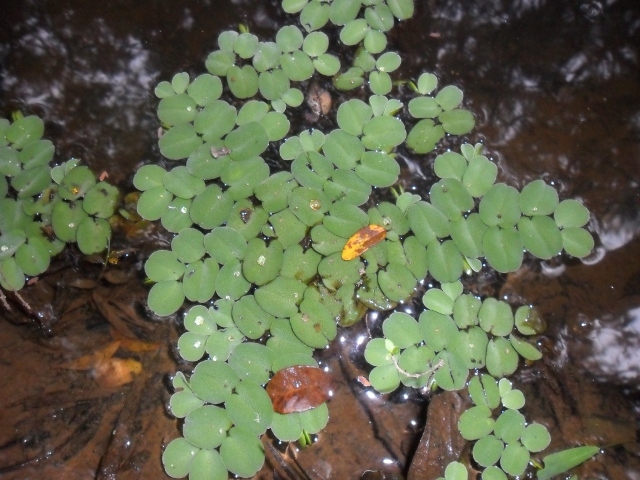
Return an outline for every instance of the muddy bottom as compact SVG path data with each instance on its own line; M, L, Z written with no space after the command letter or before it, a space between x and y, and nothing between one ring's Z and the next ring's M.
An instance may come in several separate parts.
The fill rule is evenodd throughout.
M522 367L512 381L526 395L525 417L548 426L553 439L549 452L584 444L602 445L602 452L575 471L580 479L640 479L640 236L640 65L640 8L635 0L607 2L504 2L418 1L415 17L394 28L389 45L403 56L403 76L415 78L422 71L434 72L443 84L456 84L464 91L466 105L475 113L478 125L466 141L485 143L487 155L499 165L499 180L519 188L538 177L555 186L562 198L579 198L591 211L596 250L582 262L566 256L544 262L527 258L521 270L508 276L484 273L463 280L467 292L503 298L514 306L534 304L549 327L539 340L544 360ZM10 311L0 307L0 479L166 479L160 459L163 446L178 435L179 423L167 413L171 375L178 369L189 373L194 366L179 360L174 348L181 329L177 318L155 318L146 308L143 262L153 248L166 247L170 236L156 227L116 233L113 245L118 261L106 264L68 249L37 282L21 291L31 310L10 299ZM262 39L271 39L287 19L271 2L111 2L11 0L3 4L0 19L0 117L17 109L43 117L46 135L56 146L58 162L75 156L127 192L134 173L142 164L161 161L157 148L154 85L180 71L200 73L220 31L245 23ZM337 340L316 357L331 370L337 389L329 404L330 422L308 449L263 437L267 460L257 479L433 479L452 458L469 458L469 447L457 438L456 419L469 401L463 395L399 390L390 395L378 395L359 378L369 374L362 355L371 331L378 332L382 316L369 315L357 325L339 331ZM424 195L433 179L431 163L436 153L417 157L401 151L402 185ZM121 365L140 365L130 379Z

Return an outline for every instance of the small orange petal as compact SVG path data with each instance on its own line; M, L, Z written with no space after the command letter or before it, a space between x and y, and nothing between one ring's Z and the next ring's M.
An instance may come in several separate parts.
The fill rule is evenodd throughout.
M346 261L352 260L361 255L369 249L379 243L386 238L386 229L381 226L372 224L362 228L349 238L342 251L342 259Z

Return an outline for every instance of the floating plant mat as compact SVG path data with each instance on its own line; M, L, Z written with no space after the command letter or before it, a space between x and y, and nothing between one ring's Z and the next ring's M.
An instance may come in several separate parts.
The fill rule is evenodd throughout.
M521 263L518 248L508 248L515 238L509 228L516 227L517 231L527 235L520 238L523 247L540 258L553 257L558 251L558 238L569 252L579 255L580 251L570 249L574 247L573 235L584 236L565 229L582 228L572 215L558 215L560 219L535 220L534 211L544 210L544 206L525 202L514 209L514 192L506 186L517 185L522 197L536 197L535 188L526 195L522 184L500 176L505 184L488 193L495 179L491 171L486 175L478 175L487 169L481 165L493 165L491 157L483 158L482 152L466 152L458 149L460 143L449 139L453 155L440 156L434 167L439 180L431 176L426 189L418 191L441 216L425 229L425 211L435 212L432 208L417 202L410 196L404 197L408 204L398 205L395 198L385 190L399 174L402 182L408 178L402 168L397 174L390 154L402 135L398 122L384 117L394 118L396 105L383 104L383 99L372 100L362 97L359 102L336 103L339 130L358 139L358 147L348 147L345 151L362 150L357 156L338 155L344 138L329 138L332 127L322 130L325 136L323 144L317 129L306 136L301 132L285 141L293 133L282 130L285 123L280 111L285 103L285 119L304 96L291 90L309 71L309 64L303 54L307 55L313 68L321 75L331 75L331 60L319 58L326 53L322 40L317 44L307 40L305 47L305 28L297 28L303 38L289 28L279 42L274 32L271 36L282 55L288 54L287 60L282 62L281 69L288 79L288 87L284 90L281 73L274 73L267 67L262 83L258 74L257 91L251 71L242 62L251 63L256 70L269 64L267 46L259 54L265 54L264 63L256 66L248 58L259 51L251 32L238 32L239 43L236 48L234 39L233 52L239 59L239 71L232 69L235 81L226 86L236 97L243 98L255 90L258 96L246 108L237 103L233 125L218 114L227 107L219 102L211 118L220 119L220 124L210 125L206 123L208 113L194 120L195 137L189 128L176 128L173 135L167 134L179 124L171 125L176 119L171 117L176 108L188 113L180 119L187 122L193 112L192 104L183 96L162 107L161 119L167 128L159 147L169 158L180 155L198 143L198 136L202 136L204 142L198 156L183 162L161 164L167 174L157 171L163 175L160 184L153 185L153 174L146 178L152 183L144 184L143 195L154 188L162 188L160 197L149 194L139 203L142 213L150 219L157 215L153 208L159 209L163 225L178 234L169 246L164 247L167 262L151 262L146 272L152 280L169 281L150 298L151 305L158 301L168 300L169 306L156 304L156 313L166 313L186 299L191 302L206 302L212 294L235 301L223 322L231 320L242 336L251 339L259 339L266 331L283 335L272 344L283 345L285 341L300 340L308 347L320 348L343 330L334 330L322 308L318 306L319 299L334 296L346 308L340 315L356 317L365 312L357 309L359 303L377 309L389 308L413 291L413 285L428 272L438 283L433 282L433 293L426 296L423 287L415 294L412 315L419 321L425 305L428 309L423 318L436 318L435 314L446 316L451 315L455 330L465 330L465 339L458 335L453 343L433 337L425 338L418 323L418 337L411 326L406 329L414 334L405 336L405 324L413 325L405 316L392 316L388 328L380 327L381 320L368 322L376 336L384 334L392 345L385 344L377 357L397 354L404 355L404 360L397 358L397 366L390 357L374 368L383 367L390 375L372 374L373 383L381 390L391 389L398 381L420 387L420 382L431 380L424 369L413 369L416 359L438 365L443 360L449 375L440 374L438 383L443 387L449 379L451 387L459 385L462 370L450 368L455 365L454 357L446 353L451 345L456 348L480 344L486 339L494 354L501 351L497 346L505 346L505 338L513 348L520 339L512 340L503 333L512 324L520 326L520 335L524 335L522 319L513 308L515 315L511 321L503 303L485 307L485 313L492 307L504 319L502 324L497 324L485 315L472 316L474 300L460 296L472 293L483 300L500 292L484 285L483 281L492 279L499 284L501 277L483 272L478 280L464 282L464 293L456 294L456 287L441 288L442 294L433 295L441 284L453 284L470 259L485 257L491 266L502 271L510 271ZM405 132L415 152L430 151L442 135L437 126L446 124L450 133L456 133L455 127L465 116L450 118L437 109L451 106L460 94L453 87L445 91L453 93L452 100L440 95L441 103L427 97L430 77L420 77L417 72L412 77L420 94L427 93L414 103L408 90L403 92L404 111L415 117L415 132L405 125ZM379 64L362 54L358 59L359 65L337 80L335 86L347 88L364 82L362 76L367 70L369 84L381 97L389 85L385 73L393 73L395 56L389 55ZM371 12L364 22L353 23L340 37L344 43L356 45L361 40L370 54L382 57L381 36L372 31L385 32L384 15L372 16ZM217 330L233 328L230 323L220 324L217 319L213 325L203 317L203 323L198 322L196 313L184 322L189 332L178 343L181 354L187 361L202 358L201 351L203 336L213 337L212 326ZM229 364L233 369L246 368L245 359L260 367L246 372L258 384L265 378L265 352L269 363L268 351L263 348L242 347L235 356L228 352ZM272 173L273 162L268 157L274 153L273 148L265 146L265 137L267 142L282 142L279 152L284 162L291 162L291 176L285 179L282 175L269 184L265 178L265 172ZM184 95L193 98L199 115L210 106L198 104L207 101L198 91L199 85L192 87L200 77L192 74L185 92L177 93L172 82L173 97ZM356 237L354 245L366 246L361 255L345 254L344 247L365 226L383 227L386 233L384 238L363 233ZM486 357L469 355L464 361L479 365L485 364L496 377L509 372L513 365L513 354L506 370L496 370L495 355ZM203 347L209 356L218 358L227 354L224 342L213 343L207 351L208 338ZM319 434L320 442L299 456L308 456L321 449L323 435L329 435L332 423L337 419L332 416L327 427ZM323 15L309 15L310 10L319 6L314 2L300 2L301 7L307 10L307 18L301 22L311 28L317 28L306 21L311 17L318 20ZM297 364L311 363L309 348L293 352ZM224 55L219 55L206 64L213 79L211 68L224 68ZM306 290L303 285L319 285L317 298L305 298ZM255 410L255 423L264 425L268 412ZM215 98L218 89L216 80L200 80L197 84L208 83ZM442 240L441 247L429 249L431 234ZM286 360L274 361L270 368L286 369L289 365ZM376 192L377 205L371 209L372 204L365 205L371 191ZM238 383L231 394L242 397L241 393L249 391ZM355 285L363 276L361 269L365 270L364 276L372 281L357 286L360 291L356 294ZM284 319L289 319L293 337L282 329ZM510 298L509 303L515 307L528 302L518 298ZM403 449L393 450L392 459L406 457ZM235 427L251 430L254 424L240 426L241 421L236 414ZM231 397L230 403L243 409L242 398ZM345 283L355 282L353 292L341 291ZM424 247L427 253L427 261L415 262ZM193 438L194 431L186 426L195 424L185 420L186 434ZM270 462L282 458L267 448ZM213 402L218 398L198 388L201 394ZM310 318L315 318L312 332L304 329ZM408 158L416 158L400 146L399 152ZM169 207L173 214L162 218L162 210ZM406 469L406 460L395 460L401 469ZM201 236L202 243L193 248L193 239ZM258 160L258 156L264 156L270 171ZM236 444L248 436L234 435ZM576 441L583 443L596 440L583 437ZM248 135L256 141L247 143L242 138ZM441 357L432 358L425 346ZM558 188L563 199L572 196ZM556 213L555 200L551 199L552 213ZM475 198L484 197L471 204L468 195ZM308 433L314 431L303 427L302 419L299 427ZM285 460L291 460L291 451L284 454ZM345 197L338 202L333 202L336 195ZM331 205L327 208L325 199L321 195L327 196ZM256 34L263 41L270 35ZM337 385L336 394L346 394ZM338 405L335 398L329 406L330 413L333 405ZM394 422L389 422L383 430L389 430ZM466 212L470 209L478 214L472 216ZM306 35L317 41L321 36ZM456 181L468 186L462 190ZM171 279L161 278L168 271ZM487 142L487 151L491 152L491 142ZM196 171L206 179L192 175ZM394 324L400 325L400 337ZM189 175L195 176L202 181L194 181ZM447 476L455 475L456 466ZM188 375L192 368L182 368ZM280 427L281 438L287 438ZM484 237L489 248L485 252ZM433 183L439 184L437 188L430 188ZM226 85L222 76L219 84ZM182 235L184 227L191 228ZM173 264L175 268L161 269ZM263 118L271 114L269 122ZM347 442L352 449L355 442ZM329 156L336 159L327 163ZM223 241L224 249L217 248ZM261 313L256 321L255 312ZM299 432L294 424L293 433ZM294 279L281 281L282 277ZM300 69L292 69L299 63ZM216 134L223 142L217 142ZM210 162L207 155L216 160ZM209 187L215 183L218 189ZM507 248L495 248L498 244ZM160 272L154 270L160 264ZM214 102L224 101L217 97ZM220 183L211 179L220 178ZM226 220L234 216L233 222ZM551 186L543 182L543 187ZM375 458L385 458L383 454Z

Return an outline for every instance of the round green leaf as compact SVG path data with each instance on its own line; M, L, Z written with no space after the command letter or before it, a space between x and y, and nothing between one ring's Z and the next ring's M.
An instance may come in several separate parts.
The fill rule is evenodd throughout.
M464 188L461 182L453 178L446 178L441 180L432 186L429 194L431 203L443 213L449 220L454 221L460 219L463 213L471 210L474 205L474 201L472 197Z
M157 115L161 122L169 126L179 124L187 123L193 121L198 110L196 102L192 97L185 93L182 93L161 99L158 108Z
M463 412L460 417L458 423L458 428L462 436L467 440L477 440L488 435L493 431L495 423L494 419L491 416L491 410L485 406L474 406Z
M178 197L185 199L190 199L202 192L205 188L205 184L203 180L191 174L186 166L179 166L174 168L163 177L163 185L169 192Z
M252 57L256 51L258 46L258 37L252 34L248 33L242 33L237 36L233 44L233 50L239 57L244 59L248 59Z
M479 206L479 213L482 219L489 227L497 226L504 228L515 226L521 215L519 204L519 192L514 188L503 183L499 183L492 186L483 197Z
M364 18L359 18L350 21L340 30L340 39L343 44L350 46L355 45L364 39L365 36L370 27Z
M518 355L509 341L503 337L500 337L490 340L487 348L486 367L489 373L493 376L499 378L510 375L516 370L518 363Z
M430 310L426 310L419 316L419 325L422 336L427 346L436 352L444 350L454 339L458 332L458 329L450 316L443 315L439 313Z
M189 480L225 480L228 476L228 471L220 455L217 450L201 449L194 457L190 467L189 476Z
M223 265L234 259L240 259L244 258L247 246L247 243L240 233L233 229L228 227L214 227L204 238L204 245L209 255L219 263Z
M438 238L443 238L449 235L449 222L442 212L429 203L423 201L419 201L408 208L406 212L410 227L416 237L422 245L427 246Z
M403 265L394 262L390 262L385 269L378 272L378 283L384 295L392 301L399 302L407 299L413 292L416 286L416 280L409 269Z
M517 225L524 248L538 258L545 259L549 259L561 252L563 244L563 240L561 232L551 217L545 216L536 216L531 218L527 217L521 217Z
M176 312L182 305L185 299L182 283L175 280L165 280L153 285L149 293L147 302L150 309L158 316L167 316Z
M443 128L441 125L437 125L430 119L422 119L412 128L407 136L406 143L408 147L416 153L420 154L424 154L434 150L437 143L444 137L445 133Z
M386 52L379 57L376 62L376 68L381 72L393 72L399 67L401 63L401 59L399 55L395 52Z
M162 155L171 160L177 160L186 158L198 148L202 144L202 140L197 134L194 128L191 124L179 124L173 126L161 136L158 143Z
M364 70L360 67L351 67L345 72L341 73L337 75L333 78L333 83L335 87L339 90L348 91L360 87L364 82Z
M554 219L559 228L563 228L576 227L574 228L582 227L588 223L590 214L588 210L580 201L569 199L559 203L554 213Z
M382 326L385 338L390 339L399 349L404 349L412 345L419 344L422 340L422 336L417 322L414 318L407 314L402 312L394 312L385 320Z
M175 392L170 399L169 405L171 414L178 418L183 418L190 412L200 407L204 404L204 401L195 396L188 387L188 385L186 385L184 390Z
M506 445L500 460L500 465L502 469L506 473L513 476L518 476L523 474L529 464L530 458L529 451L518 442Z
M507 409L499 416L495 423L495 428L494 432L497 438L499 438L508 444L512 444L518 441L524 432L526 423L525 417L521 413L516 410L511 409Z
M203 356L205 352L205 347L208 336L206 335L198 334L190 332L185 332L179 337L177 346L180 356L185 360L194 362L200 360Z
M497 383L491 375L483 374L482 375L473 377L469 382L468 388L470 396L473 402L479 406L483 405L494 411L500 404L501 398Z
M557 191L552 187L548 185L542 180L535 180L524 187L520 194L520 207L523 214L528 216L547 215L553 214L559 202Z
M236 388L236 393L232 394L225 402L226 411L230 418L237 428L241 428L258 436L265 432L271 425L273 414L273 409L270 398L263 387L251 381L243 380Z
M290 317L298 311L298 305L302 300L303 295L306 285L294 279L285 277L278 277L268 284L257 289L254 294L257 304L270 314L276 317Z
M389 31L393 26L395 20L390 8L385 3L382 3L366 8L364 17L371 28L381 31Z
M182 478L188 475L193 459L200 450L185 439L181 437L173 440L166 446L162 456L162 461L166 474L173 478Z
M221 96L223 88L222 83L219 77L208 74L201 74L188 86L187 91L188 94L199 106L204 107L216 100Z
M337 169L332 176L332 180L325 182L324 191L333 201L344 200L358 206L364 204L369 198L372 188L370 184L359 177L353 170L343 169Z
M352 99L341 104L338 109L337 116L337 121L340 128L347 134L355 136L360 136L363 132L365 126L369 121L373 115L371 107L359 99Z
M561 230L563 246L567 253L575 257L581 258L586 256L594 249L594 239L588 231L582 228L574 227L566 227Z
M50 140L37 140L27 144L18 155L18 159L22 163L25 170L31 169L35 167L48 165L48 164L53 158L55 152L55 148L53 144Z
M488 435L481 438L474 444L472 452L474 460L481 466L486 468L495 464L500 458L504 449L504 443L493 435Z
M461 254L470 258L476 258L483 255L483 239L488 227L476 212L470 214L467 218L461 218L449 223L451 233L451 237Z
M382 152L374 152L368 151L363 154L360 161L360 164L356 166L355 171L360 178L373 186L380 187L388 187L392 185L397 181L400 171L400 167L394 158L387 154Z
M463 135L472 131L475 126L475 119L472 113L467 110L461 109L454 109L449 111L445 111L438 115L438 120L440 121L445 132L451 135Z
M463 259L461 255L452 240L447 240L442 243L436 240L430 243L427 247L427 262L432 276L438 281L442 283L457 281L461 277L463 269Z
M260 73L258 82L260 94L267 100L275 100L280 99L283 94L290 88L290 83L289 79L281 69L278 68L273 70Z
M325 138L325 142L322 147L323 152L327 158L339 168L346 169L354 169L365 150L360 140L355 136L347 133L341 129L337 129L330 132Z
M224 362L218 362L210 360L206 360L199 363L196 366L190 380L191 387L194 393L200 398L211 404L217 404L225 402L230 396L240 381L238 375L230 365Z
M230 431L228 437L223 442L220 448L220 453L226 467L231 473L240 477L252 477L262 466L264 462L264 452L262 444L257 436L248 431L238 427L233 427Z
M434 378L438 386L447 391L454 391L463 388L466 382L469 372L464 360L454 353L445 350L438 354L433 361L433 365L441 365L435 373Z
M303 35L299 28L292 25L281 27L276 35L276 43L282 52L292 52L297 50L302 47L304 39Z
M0 286L6 290L11 291L18 291L24 286L25 282L24 272L22 270L17 261L13 256L0 261Z
M263 72L278 67L282 53L280 49L275 42L259 42L253 57L252 63L257 72Z
M249 65L245 65L241 67L234 65L227 70L227 83L231 92L236 98L243 99L253 97L258 91L258 75L254 67Z
M325 213L330 209L331 202L327 196L321 191L317 189L308 187L299 187L292 190L288 197L288 202L289 206L298 219L308 226L312 226L322 221Z
M502 273L512 272L518 269L522 263L523 255L523 248L522 241L518 232L514 229L502 229L497 226L488 228L483 238L483 248L486 259L493 268Z
M201 134L206 141L213 141L221 138L225 135L232 131L235 126L237 117L236 109L225 101L217 100L204 107L196 116L194 122L195 131Z
M95 176L87 166L76 166L69 171L64 177L59 188L58 193L61 197L67 200L76 200L86 194L97 182Z
M403 142L406 137L406 133L403 122L395 117L383 115L371 119L363 126L363 136L361 140L364 146L370 150L380 150L387 151Z
M361 0L334 0L330 5L330 21L336 25L344 25L355 19L359 12L361 7Z
M341 64L339 58L334 55L326 53L324 53L315 58L314 58L312 62L314 67L316 71L322 75L327 76L332 76L336 74L340 69Z
M111 237L111 229L110 225L105 219L86 217L79 223L76 235L77 244L82 253L88 255L101 252L107 248Z
M50 263L50 258L49 249L45 240L34 237L30 237L27 243L19 246L15 254L15 259L20 268L22 269L25 275L32 276L36 276L41 274L46 271ZM3 235L0 239L5 236Z
M514 317L510 306L505 302L492 298L488 298L483 301L478 313L479 323L480 327L485 331L495 336L506 336L512 332L514 324Z
M216 281L219 270L219 266L217 262L210 258L205 258L204 260L195 262L188 265L183 280L184 293L187 299L193 302L205 303L213 297L215 290Z
M546 427L538 423L531 423L526 427L521 439L521 441L524 447L531 452L539 452L547 448L552 440Z
M459 88L455 86L450 85L441 89L437 94L435 98L436 102L446 111L454 109L462 102L463 96L463 92Z
M230 195L223 193L221 189L218 185L213 184L208 186L194 198L190 212L192 220L201 227L208 230L218 226L225 222L228 218L233 206L233 200Z
M269 136L263 125L257 122L250 122L238 127L227 135L225 142L226 148L230 150L229 156L236 161L246 160L259 155L266 150L269 144Z
M217 276L215 289L217 294L221 298L237 300L248 292L251 284L246 280L242 274L242 264L237 260L231 260L221 268Z
M442 110L438 103L431 97L418 97L411 100L408 105L409 112L412 117L421 119L426 118L436 118L442 111ZM447 152L437 157L434 166L436 169L436 174L441 178L449 177L461 179L464 168L462 168L462 172L459 173L459 176L445 175L440 175L438 172L438 163L442 164L445 158L446 162L455 161L456 156L458 156L463 160L465 158L454 152ZM444 158L439 163L438 158ZM464 167L466 167L466 159L464 162Z
M413 16L414 8L414 2L411 0L388 0L386 2L394 16L399 20L405 20Z
M119 190L115 187L105 182L98 182L93 188L89 190L85 196L83 203L84 210L91 215L101 218L108 218L113 215L120 195Z
M369 381L376 390L381 393L388 393L392 392L398 388L400 384L400 375L394 364L388 364L386 365L377 366L369 373Z
M9 126L5 133L6 139L13 144L13 148L20 150L24 148L28 144L41 138L44 132L44 122L37 116L32 115L30 116L22 117Z
M300 22L307 32L312 32L323 27L328 22L330 13L330 6L327 4L319 0L310 0L308 4L303 9L300 15Z
M479 198L486 194L493 185L497 177L497 168L496 164L492 162L485 157L486 156L474 156L469 162L462 179L462 183L465 189L474 197Z

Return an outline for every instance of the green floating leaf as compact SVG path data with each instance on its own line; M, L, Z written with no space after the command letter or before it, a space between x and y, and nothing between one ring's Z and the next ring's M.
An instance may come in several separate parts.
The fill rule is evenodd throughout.
M176 94L183 94L186 90L189 84L190 79L189 74L185 72L177 73L173 76L171 83L173 89Z
M205 303L211 299L215 292L216 281L219 270L219 266L217 262L209 257L202 260L188 264L183 280L184 293L187 299L193 302Z
M330 21L336 25L344 25L354 20L357 16L360 10L362 4L361 0L334 0L330 5Z
M179 124L171 127L168 131L163 134L158 143L162 155L171 160L178 160L186 158L198 148L202 144L202 140L197 134L194 128L191 124Z
M387 0L387 4L395 17L399 20L405 20L412 17L414 12L414 4L413 0Z
M239 57L244 59L248 59L252 57L256 51L258 46L258 39L255 35L248 33L242 33L237 36L233 44L233 50Z
M176 233L182 230L182 229L190 227L193 223L190 216L190 212L192 201L176 197L171 201L162 214L160 219L163 227L170 232Z
M267 100L275 100L280 99L283 94L290 88L290 83L289 79L281 69L277 68L270 71L260 73L259 78L259 90L261 95Z
M171 414L178 418L183 418L190 412L202 406L205 403L190 391L189 385L180 388L185 388L183 391L178 391L171 396L169 405Z
M27 144L40 139L44 132L44 122L37 116L32 115L30 116L23 117L17 120L7 128L5 135L6 139L12 144L13 148L20 150L27 146Z
M531 423L526 428L522 436L521 441L524 447L528 449L531 452L539 452L547 448L551 441L551 437L546 427L538 423Z
M205 449L201 449L194 457L190 467L189 476L190 480L225 480L228 476L228 471L220 455L217 450Z
M493 435L487 435L487 436L480 438L473 446L472 454L475 461L481 466L486 468L495 464L500 458L504 449L504 443Z
M157 114L161 122L169 126L179 124L187 123L193 121L198 111L196 102L192 97L185 93L171 96L161 99L159 104Z
M360 99L352 99L341 104L338 109L337 116L337 122L340 128L349 135L358 136L362 135L365 125L369 122L373 115L371 107Z
M360 178L371 185L382 188L391 186L397 181L400 171L399 165L395 159L386 153L368 151L363 154L360 161L360 164L356 166L355 171Z
M475 404L479 406L483 405L493 410L499 406L501 401L500 393L498 388L498 384L492 376L487 374L481 374L483 375L473 377L469 382L468 388L471 399Z
M438 115L438 120L440 121L445 132L451 135L463 135L472 131L475 126L475 119L472 113L467 110L461 109L452 109L454 110L445 111Z
M202 179L192 175L185 166L179 166L174 168L163 177L163 185L169 192L178 197L185 199L190 199L202 192L205 188L205 184Z
M500 378L510 375L517 369L518 361L518 355L509 341L503 337L500 337L490 340L487 348L486 365L487 370L493 377Z
M528 342L524 340L519 339L513 335L509 335L509 339L513 347L519 355L528 360L534 361L542 358L542 353L534 346Z
M390 393L397 389L400 385L400 375L394 364L388 364L386 365L377 366L369 373L369 381L376 390L381 393Z
M270 213L274 213L285 209L288 205L288 195L294 188L298 187L298 183L294 179L290 172L283 171L274 174L255 187L254 191L255 195L262 203L263 208Z
M227 83L232 94L237 98L244 99L252 97L257 93L259 88L258 83L258 74L253 66L247 65L241 67L234 65L229 67L226 73L227 75Z
M236 124L237 116L236 108L221 100L217 100L204 107L196 116L194 122L195 131L201 134L206 141L214 141L222 138L223 136L232 131ZM224 146L222 145L215 145L218 147ZM196 148L191 152L196 152ZM208 153L212 150L207 149ZM216 155L217 158L222 155Z
M27 170L23 170L11 179L11 185L18 193L18 198L28 198L42 193L51 183L51 167L46 165L42 166L37 166Z
M401 59L399 55L395 52L386 52L379 57L376 62L376 68L381 72L393 72L399 67L401 63Z
M217 404L225 402L230 396L240 381L239 377L232 367L228 363L206 360L199 363L196 366L190 380L190 384L193 391L198 397L212 404Z
M236 392L231 395L225 402L225 407L230 419L237 426L234 428L241 428L258 436L264 433L271 425L273 414L273 409L270 398L264 388L250 380L243 380L236 388Z
M229 187L226 193L230 195L234 200L241 200L250 197L254 192L254 188L269 177L269 168L265 161L260 157L256 156L246 160L230 162L228 166L223 171L221 175L221 180Z
M291 327L293 331L300 340L307 345L314 348L323 348L327 346L330 341L334 339L337 333L337 329L335 321L328 308L315 300L305 299L300 306L300 312L295 314L291 318Z
M496 164L487 159L485 156L479 155L471 158L467 167L461 180L464 187L473 197L479 198L486 194L493 185L497 177L497 168Z
M393 26L395 20L390 8L386 4L382 3L365 9L365 18L372 29L375 29L381 31L389 31Z
M18 155L19 160L23 165L23 169L28 170L37 167L47 165L53 158L55 152L55 148L53 144L50 140L37 140L29 143L22 149Z
M427 346L437 352L444 350L452 343L458 333L458 329L450 316L444 315L430 310L426 310L419 316L419 325L422 336Z
M208 336L206 335L198 334L190 332L184 332L178 340L178 351L181 357L185 360L193 362L199 361L203 356L205 352L205 347Z
M58 194L65 200L76 200L85 195L90 189L94 187L97 182L95 176L87 166L76 166L69 171L64 177L58 190Z
M204 107L221 97L223 88L222 83L219 77L208 74L201 74L188 86L187 91L188 94L199 106Z
M364 82L364 70L360 67L351 67L346 71L333 77L333 85L339 90L346 91L354 89L360 87Z
M571 255L575 257L580 258L587 256L594 249L594 239L588 231L583 228L573 227L564 227L561 231L564 249Z
M518 331L524 335L533 335L542 333L546 327L543 320L538 313L536 309L528 306L520 306L515 313L515 324Z
M479 206L479 213L482 219L489 227L497 226L504 228L515 226L521 215L519 204L519 192L514 188L503 183L499 183L492 186L483 197Z
M580 201L569 199L559 203L554 212L554 219L559 228L568 228L573 227L577 228L582 227L588 223L590 215L588 210Z
M230 472L235 475L246 478L251 477L260 470L264 462L264 452L262 444L260 440L257 436L250 432L238 427L232 427L227 438L223 442L220 448L220 453L225 465Z
M283 318L290 317L298 312L298 305L302 300L306 285L294 279L285 277L278 277L268 284L257 289L254 293L255 298L258 304L266 311L273 316Z
M82 253L88 255L101 252L107 248L111 237L111 228L109 224L105 219L99 218L94 218L86 217L79 223L76 235L77 244Z
M497 226L493 226L486 230L483 239L483 249L485 257L492 268L502 273L506 273L516 271L522 263L523 255L523 247L521 238L517 230L513 229L502 229Z
M525 404L525 399L523 394L520 390L514 389L506 393L502 398L502 403L505 408L510 409L517 410L522 408Z
M549 215L553 214L559 202L557 191L552 187L548 185L542 180L535 180L524 187L520 194L520 207L523 214L528 216L545 215Z
M355 45L364 39L365 36L370 27L364 18L358 18L348 22L340 31L340 39L343 44L350 46Z
M228 219L233 206L233 200L231 196L222 192L222 190L218 185L212 184L207 187L193 199L190 215L194 223L205 229L209 230L221 225ZM140 203L137 208L140 210Z
M442 109L436 101L431 97L418 97L411 100L408 105L410 115L417 119L432 118L430 119L437 117L442 111ZM437 159L441 157L448 157L458 155L460 155L453 152L447 152L444 154L436 157L436 166L438 162ZM446 178L443 176L438 174L436 168L436 174L442 178ZM458 177L451 177L461 179L461 175ZM463 165L466 167L466 160ZM462 173L465 172L463 168Z
M307 32L311 32L321 28L329 21L330 11L330 6L327 4L319 0L311 0L303 9L300 15L300 22Z
M443 138L444 138L445 132L441 125L435 125L434 121L430 119L422 119L412 128L407 136L406 143L408 147L416 153L421 154L425 154L435 149L436 144Z
M120 194L119 190L115 187L105 182L98 182L93 188L89 190L85 196L83 203L83 209L89 214L101 218L109 218L114 214Z
M549 216L536 216L531 218L527 217L521 217L517 225L524 248L538 258L545 259L549 259L557 255L561 252L563 245L563 238L561 232L554 221Z
M372 190L371 184L360 178L353 170L341 169L336 169L332 176L332 180L325 182L324 191L333 201L344 200L355 205L359 206L367 202Z
M513 476L518 476L524 473L530 460L530 452L517 441L506 446L502 454L500 461L500 465L502 469L506 473Z
M382 291L387 298L393 302L399 302L408 299L412 294L416 286L416 279L407 267L398 263L390 262L385 269L378 272L378 283Z
M430 243L427 247L427 260L431 274L436 280L442 283L457 281L461 277L463 268L463 259L457 248L452 240L447 240L442 243L436 240Z
M486 332L496 336L506 336L512 332L514 324L514 317L510 306L505 302L492 298L488 298L483 301L478 313L479 323L480 327Z
M363 136L361 140L364 146L370 150L376 150L387 151L400 144L406 139L406 133L404 123L400 120L392 116L383 115L369 119L363 128Z
M236 161L246 160L259 155L266 150L269 144L269 136L263 125L257 122L250 122L240 126L228 134L225 140L225 147L230 150L229 156Z
M441 352L434 358L433 363L434 366L440 365L435 373L434 378L438 386L447 391L454 391L463 388L466 382L469 372L464 360L454 353L445 350Z
M451 110L457 107L462 102L463 96L463 92L459 88L455 86L450 85L441 89L438 93L435 98L436 102L446 111Z
M272 240L267 247L264 241L258 238L249 240L243 262L243 275L248 281L257 285L263 285L276 278L282 266L283 254L283 248L281 243L277 240Z
M41 274L46 271L49 266L51 256L48 249L47 240L34 237L30 237L27 243L20 245L15 254L15 259L18 265L23 271L25 275L32 276L36 276ZM0 252L0 258L4 257ZM1 252L2 247L0 247Z
M341 129L337 129L330 132L325 138L325 142L322 147L323 152L327 158L339 168L344 169L353 169L365 151L365 149L360 140L355 136L348 133Z
M0 261L0 286L4 289L10 291L18 291L24 286L25 282L24 273L14 257L10 257Z
M217 331L217 326L209 310L203 305L196 305L188 311L184 318L184 324L186 329L191 332L203 335L209 335Z
M312 226L319 223L323 220L325 214L329 209L331 205L330 199L319 189L307 187L299 187L292 190L288 197L288 203L291 210L301 222L309 226Z
M472 197L464 188L461 182L452 178L446 178L439 181L432 186L429 194L431 203L443 213L449 220L454 221L462 218L462 214L471 210L474 205L474 201Z
M340 61L337 56L330 54L324 53L313 59L313 65L316 71L322 75L327 76L333 76L337 74L340 69Z
M508 409L501 413L495 423L494 432L495 435L507 444L512 444L518 441L521 437L525 430L526 420L524 416L516 410Z
M182 305L185 299L182 283L175 280L165 280L153 285L149 293L147 303L150 309L158 316L167 316L176 312Z
M495 422L491 415L491 410L485 406L474 406L463 412L460 417L458 423L458 428L462 437L468 440L477 440L492 433L494 428Z
M414 318L407 314L402 312L394 312L385 320L382 326L385 338L390 339L399 349L404 349L412 345L419 344L422 340L422 336L418 324Z
M166 474L173 478L181 478L188 475L193 459L200 450L185 439L181 437L173 440L166 446L162 456L162 461Z
M218 296L224 299L229 299L236 300L240 298L249 291L251 284L246 280L242 274L242 264L237 260L232 260L221 268L217 276L215 289Z

